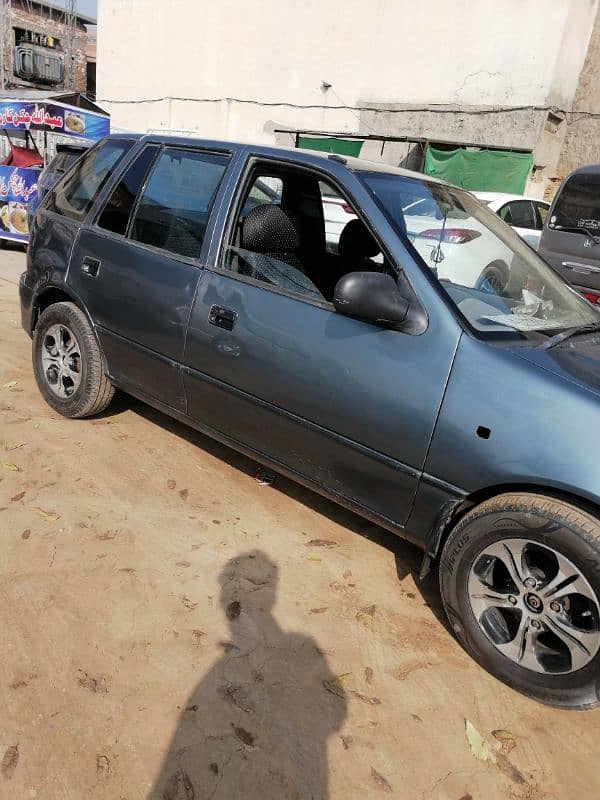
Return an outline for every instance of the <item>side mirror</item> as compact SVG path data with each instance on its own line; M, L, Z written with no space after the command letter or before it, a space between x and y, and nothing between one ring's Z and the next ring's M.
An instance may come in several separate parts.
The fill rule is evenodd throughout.
M410 306L410 302L402 293L394 279L389 275L377 272L354 272L344 275L338 282L334 290L333 303L336 311L341 314L361 319L383 327L400 329L407 318Z

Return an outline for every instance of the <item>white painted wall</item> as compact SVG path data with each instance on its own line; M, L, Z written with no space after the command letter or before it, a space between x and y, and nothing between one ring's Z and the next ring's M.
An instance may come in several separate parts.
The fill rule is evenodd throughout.
M197 131L206 136L273 142L272 127L358 131L358 113L334 106L363 106L370 103L446 104L496 106L570 104L576 89L599 0L433 0L419 3L411 0L262 0L252 3L235 0L100 0L98 35L98 102L109 110L116 126L143 131L162 127ZM170 100L139 102L158 98L187 98L218 101L213 103ZM321 90L322 79L333 85L326 93ZM227 101L223 98L253 101L257 104ZM259 105L289 103L302 107Z

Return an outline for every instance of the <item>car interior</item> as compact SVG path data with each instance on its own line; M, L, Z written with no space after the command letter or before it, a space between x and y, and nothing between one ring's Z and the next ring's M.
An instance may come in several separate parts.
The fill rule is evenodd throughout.
M395 277L396 273L391 264L383 257L379 246L365 224L356 214L341 231L335 252L331 252L324 213L323 196L340 193L312 173L290 169L264 171L257 169L251 176L230 234L230 243L224 250L220 266L240 274L316 300L331 302L337 281L345 274L356 271L385 272Z

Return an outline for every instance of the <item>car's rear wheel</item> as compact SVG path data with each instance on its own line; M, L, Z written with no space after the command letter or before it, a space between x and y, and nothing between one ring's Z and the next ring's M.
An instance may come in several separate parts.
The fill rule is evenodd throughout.
M72 418L80 418L98 414L108 406L114 394L114 388L104 373L101 351L90 324L81 310L71 302L62 302L50 306L41 314L34 331L32 352L34 372L39 390L48 404L62 415Z
M499 679L528 695L548 704L569 708L592 708L600 703L600 521L593 516L563 501L538 495L516 493L500 495L477 506L460 520L446 541L440 564L440 584L443 601L451 625L459 641L474 658Z

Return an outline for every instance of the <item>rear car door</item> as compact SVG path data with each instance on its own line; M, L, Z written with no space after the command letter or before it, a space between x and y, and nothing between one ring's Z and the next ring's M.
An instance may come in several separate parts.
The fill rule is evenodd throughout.
M444 329L444 320L432 321L420 335L403 334L335 313L331 300L335 279L348 270L385 271L390 265L342 189L323 176L265 160L250 167L229 219L228 232L219 255L205 268L191 315L185 355L185 385L188 398L188 413L202 424L253 453L266 455L286 470L363 510L374 512L401 525L408 518L459 335L458 328ZM341 233L336 255L329 252L322 199L336 192L350 205L350 233ZM277 175L283 184L280 204L248 209L248 200L257 181L273 181Z
M111 378L122 387L154 398L176 409L184 410L185 404L181 369L186 327L200 272L199 266L207 223L213 200L229 161L229 154L178 146L163 147L150 143L142 146L124 172L108 190L105 202L101 199L91 213L91 221L82 227L71 260L68 280L83 300L96 327Z

